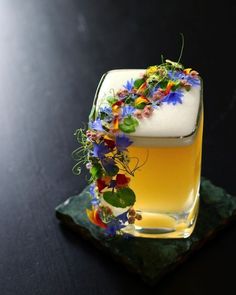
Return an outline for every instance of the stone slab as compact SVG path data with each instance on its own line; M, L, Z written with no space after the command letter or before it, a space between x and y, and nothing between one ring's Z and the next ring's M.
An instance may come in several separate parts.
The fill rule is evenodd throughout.
M78 233L83 237L92 241L94 245L112 256L117 262L122 263L131 271L137 273L146 282L151 285L156 284L164 275L173 270L182 263L194 252L202 247L207 241L211 239L235 219L236 215L236 197L230 195L223 189L212 184L209 180L202 178L200 192L200 207L199 214L194 232L189 238L183 239L158 239L136 238L124 238L121 236L114 238L108 238L104 237L103 230L95 225L91 224L87 217L85 210L89 203L89 195L88 193L89 187L87 187L78 195L72 196L56 208L56 216L60 221L74 231Z

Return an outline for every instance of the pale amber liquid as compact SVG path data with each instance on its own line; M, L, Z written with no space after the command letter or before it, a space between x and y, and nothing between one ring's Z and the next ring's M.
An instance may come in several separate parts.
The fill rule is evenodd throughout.
M131 178L130 187L134 190L136 197L135 209L143 212L156 213L162 218L158 218L158 225L155 214L145 215L142 221L137 221L136 224L142 226L154 227L157 226L173 226L173 220L168 219L164 214L181 214L181 212L187 212L191 213L192 208L196 205L196 198L198 198L198 193L200 181L201 161L202 140L203 122L203 114L202 114L198 130L190 145L155 147L144 147L130 146L129 152L130 157L138 158L141 165L147 157L145 164L135 172L135 176ZM130 165L134 165L136 160L132 159Z

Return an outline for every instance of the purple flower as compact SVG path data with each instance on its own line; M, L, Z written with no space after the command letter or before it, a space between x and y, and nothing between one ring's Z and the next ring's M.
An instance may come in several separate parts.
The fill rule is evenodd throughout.
M130 92L134 86L134 81L132 78L129 82L129 80L126 82L127 83L122 86Z
M127 105L123 107L122 112L122 117L127 117L125 116L133 115L133 114L135 110L135 108L134 107L130 105Z
M102 120L98 118L99 119L97 119L94 121L89 123L89 127L94 130L99 131L104 131L103 127L102 126Z
M108 223L107 224L106 232L110 237L114 237L116 234L116 232L122 228L126 227L125 226L118 218L116 218L112 220Z
M117 135L115 140L116 142L116 146L118 151L122 152L128 149L126 148L131 145L134 142L132 141L131 141L129 137L123 134L118 134L120 135Z
M181 103L182 105L182 99L181 99L183 96L183 91L179 90L177 90L172 92L171 92L168 94L162 99L161 98L161 102L166 102L168 104L172 103L174 105L178 104L176 103Z
M104 157L101 161L103 166L106 171L107 174L111 176L111 175L115 175L119 169L116 165L114 159L106 157Z
M116 184L116 180L111 180L110 185L109 183L109 188L115 188Z
M93 156L98 158L100 159L104 158L105 154L109 153L110 151L109 147L102 142L103 143L96 144L98 143L93 143Z

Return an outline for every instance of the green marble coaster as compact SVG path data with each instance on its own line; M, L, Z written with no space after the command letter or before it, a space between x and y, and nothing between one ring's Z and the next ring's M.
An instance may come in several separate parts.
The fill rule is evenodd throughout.
M214 185L208 180L202 178L200 192L200 209L196 227L192 235L186 239L157 239L131 238L127 239L120 237L110 239L104 237L102 229L90 223L86 214L85 209L88 205L89 200L88 195L88 187L83 190L79 195L73 196L60 205L56 209L56 217L63 223L84 237L91 240L97 247L112 255L114 259L124 264L130 270L140 275L144 281L150 284L155 284L167 273L171 271L188 258L190 254L201 247L217 233L236 217L236 197L230 195L223 189Z

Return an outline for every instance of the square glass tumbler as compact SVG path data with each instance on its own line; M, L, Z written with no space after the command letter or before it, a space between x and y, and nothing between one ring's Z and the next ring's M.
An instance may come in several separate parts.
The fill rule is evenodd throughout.
M131 178L130 187L135 191L136 197L135 210L142 215L142 219L135 222L135 226L128 226L122 230L137 237L160 238L185 238L191 235L195 225L198 213L199 203L199 193L201 169L202 140L203 128L203 97L202 80L200 86L185 92L182 104L176 105L165 105L155 112L151 118L140 120L140 125L135 133L129 135L133 142L132 146L129 149L129 156L131 159L131 165L136 165L137 161L142 165L135 173L135 176ZM131 70L113 70L103 75L98 87L95 97L95 104L98 108L102 103L103 99L109 92L116 91L128 80L137 78L144 70L129 69Z

